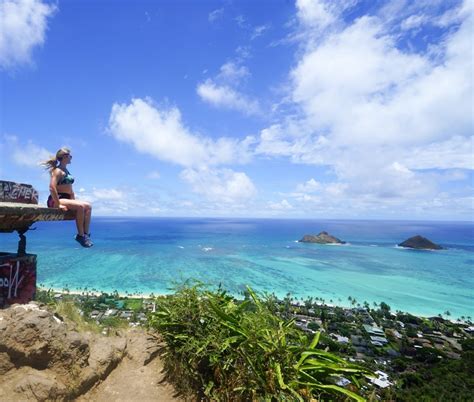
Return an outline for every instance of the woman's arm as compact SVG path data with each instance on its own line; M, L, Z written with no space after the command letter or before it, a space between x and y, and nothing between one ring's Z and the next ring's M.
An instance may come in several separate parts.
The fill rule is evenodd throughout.
M59 207L59 198L57 188L57 183L60 178L61 174L59 170L60 169L54 169L52 173L51 174L51 178L49 187L52 198L54 202L54 207L57 208Z

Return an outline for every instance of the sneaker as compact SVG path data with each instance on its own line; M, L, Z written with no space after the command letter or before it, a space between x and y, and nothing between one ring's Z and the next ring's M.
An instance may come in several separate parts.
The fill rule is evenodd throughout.
M90 246L93 246L94 245L90 237L92 235L89 233L85 233L84 236L88 241L90 244Z
M81 246L88 248L92 246L92 245L85 235L81 236L80 235L76 235L75 240L81 244Z

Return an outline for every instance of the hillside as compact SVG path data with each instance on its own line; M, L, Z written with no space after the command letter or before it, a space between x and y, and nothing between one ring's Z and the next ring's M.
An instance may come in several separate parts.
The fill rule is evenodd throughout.
M81 401L139 400L146 401L175 401L173 387L163 382L161 361L157 356L159 343L142 329L119 330L113 337L87 331L79 331L78 325L32 302L26 305L16 305L4 310L0 310L0 400L19 400L36 401L77 399Z

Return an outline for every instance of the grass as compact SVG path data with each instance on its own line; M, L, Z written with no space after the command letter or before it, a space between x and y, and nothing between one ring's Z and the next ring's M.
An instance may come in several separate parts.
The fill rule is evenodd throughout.
M238 302L223 290L210 291L200 285L179 288L173 295L156 298L157 311L149 316L149 326L158 330L167 344L163 357L168 377L182 393L213 401L270 400L280 401L343 400L350 399L360 401L365 400L357 392L359 380L371 374L367 369L349 363L343 359L318 347L319 333L311 339L294 326L294 320L286 320L277 314L278 309L273 298L261 298L249 288L245 302ZM340 387L334 383L341 376L351 379L353 391Z
M124 301L125 303L124 308L130 310L136 311L140 311L142 309L143 305L143 300L141 299L125 299Z
M64 318L74 323L78 332L84 332L101 333L101 327L96 323L92 321L87 320L81 313L81 312L74 302L70 301L60 301L54 306L55 313Z

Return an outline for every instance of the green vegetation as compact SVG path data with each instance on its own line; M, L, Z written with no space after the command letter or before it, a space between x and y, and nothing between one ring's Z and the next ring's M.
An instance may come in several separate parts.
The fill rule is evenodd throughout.
M75 324L77 331L82 332L90 332L99 333L101 330L100 326L94 322L86 319L81 312L77 306L73 301L60 301L56 304L54 309L56 314L63 318L65 318Z
M413 402L424 401L468 401L472 400L472 391L474 388L474 351L467 351L462 353L461 359L457 360L446 360L430 366L422 367L418 367L416 371L406 372L401 375L401 384L400 388L396 393L397 400Z
M160 332L167 345L166 351L163 356L168 376L184 394L196 395L207 400L297 400L302 401L317 400L341 400L352 399L360 401L365 400L355 392L358 380L371 373L367 369L351 364L331 353L318 348L319 333L311 340L301 331L295 327L293 320L286 320L274 313L279 310L273 297L260 298L249 288L246 300L239 302L222 290L210 291L198 285L178 289L174 295L156 298L157 311L149 316L149 325ZM352 380L353 391L334 385L340 375Z
M40 303L43 303L50 306L55 305L54 293L52 289L44 290L46 289L37 288L35 296L35 300Z
M129 309L135 311L141 311L143 307L143 300L141 299L131 299L125 298L127 299L124 299L125 304L124 305L124 309Z

